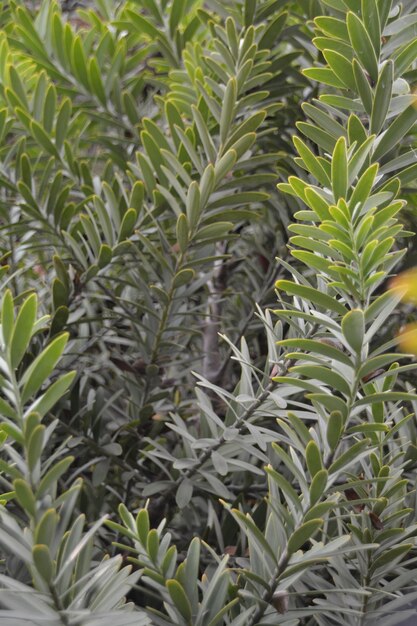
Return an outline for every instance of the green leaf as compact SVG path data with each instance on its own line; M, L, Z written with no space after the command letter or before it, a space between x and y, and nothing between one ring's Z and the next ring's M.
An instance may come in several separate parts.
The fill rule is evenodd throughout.
M347 193L348 177L347 152L346 147L346 141L344 137L340 137L337 142L333 152L331 167L331 176L333 195L336 203L341 198L345 198Z
M356 144L360 147L366 140L368 135L365 127L360 118L356 114L352 113L349 117L348 122L348 137L350 145Z
M252 544L262 551L275 563L277 562L277 556L276 554L266 539L264 534L258 527L248 513L246 515L241 511L237 509L232 509L231 512L234 518L237 520Z
M214 162L217 156L217 151L210 133L205 121L202 115L196 106L192 105L191 109L197 130L201 141L204 147L206 154L208 160Z
M395 68L395 78L402 76L408 69L411 64L415 61L417 54L417 39L415 39L412 41L401 50L399 54L395 56L394 60Z
M349 344L357 354L360 354L363 346L365 331L365 319L364 312L360 309L353 309L344 316L341 323L343 335Z
M291 386L292 385L313 393L314 394L318 394L321 388L316 384L314 384L308 380L298 379L299 378L277 376L272 379L276 382L281 383Z
M201 212L201 200L200 189L197 182L193 181L189 186L186 200L186 215L191 230L194 230L200 218Z
M215 185L215 174L213 165L210 163L205 169L202 177L200 183L200 202L201 206L206 206L214 189ZM199 214L194 217L199 217Z
M289 339L278 341L276 345L291 348L296 348L302 351L310 352L314 354L318 354L323 355L340 362L352 368L353 365L351 360L343 351L327 342L325 338L321 341L320 340L302 339ZM300 353L301 357L302 353Z
M89 77L87 69L87 60L83 45L83 42L80 36L75 36L72 41L71 60L72 68L75 76L81 83L85 88L89 89Z
M380 72L375 92L374 100L372 108L370 131L373 133L378 134L386 121L391 101L392 89L394 77L394 66L392 61L388 60L384 64Z
M371 441L370 439L363 439L350 446L348 450L339 456L331 465L328 470L330 475L340 471L347 465L353 461L355 461L360 454L370 445Z
M118 238L118 243L124 241L132 236L137 220L138 214L136 208L129 208L125 213L122 220L120 227ZM109 246L110 245L111 241L108 241Z
M187 250L189 234L189 229L187 217L183 212L178 217L176 224L176 235L180 251L183 253Z
M370 355L366 361L362 365L359 371L359 376L362 378L366 376L374 371L391 364L397 361L401 356L397 353L387 353L373 357Z
M33 493L29 484L25 480L21 479L16 479L13 483L14 491L15 489L17 499L19 503L22 507L31 517L35 517L36 513L36 501Z
M237 158L237 154L235 150L230 149L216 162L214 171L216 184L217 184L232 170Z
M183 587L178 581L174 579L166 580L166 587L173 603L175 607L183 618L189 622L192 618L192 608Z
M346 22L350 41L354 50L359 60L363 66L369 73L373 81L377 82L378 76L378 63L376 53L369 35L363 23L357 15L352 12L347 12Z
M304 70L303 69L302 74L308 78L316 82L340 89L346 88L344 84L336 75L332 69L328 68L308 68Z
M379 165L377 162L368 167L361 176L357 183L349 200L349 207L351 214L354 211L358 204L358 203L362 205L366 202L372 189L378 171Z
M390 430L387 425L374 422L370 423L360 424L347 429L347 434L351 434L359 432L364 433L372 434L376 432L382 432L386 433Z
M43 544L47 545L55 535L55 531L59 520L59 516L54 508L50 508L45 511L41 518L36 526L34 537L35 544Z
M364 108L361 102L357 98L353 99L349 97L344 96L335 94L323 94L319 96L319 101L327 105L340 109L346 110L347 112L364 113ZM353 63L352 68L353 70Z
M28 444L31 436L36 427L41 424L41 417L36 412L32 412L26 416L25 415L24 434L25 443Z
M135 100L130 92L124 90L123 95L123 107L131 125L136 126L140 121L140 117L139 112L137 108ZM90 83L94 79L92 76L92 72L90 69ZM100 87L98 85L94 88L99 92Z
M224 145L230 131L235 112L237 89L236 81L234 78L230 78L225 91L220 120L220 138L222 143Z
M277 15L270 21L265 29L259 42L259 49L265 48L269 49L273 47L286 23L288 15L288 12L282 12Z
M275 470L269 465L264 468L267 473L278 486L283 493L285 494L286 498L290 500L298 510L300 507L300 500L299 496L296 491L286 479L283 475Z
M14 312L13 297L11 292L8 288L4 294L2 303L1 322L2 334L4 343L6 347L9 345L13 332L14 326Z
M64 98L59 109L56 121L55 140L55 144L58 151L61 151L62 147L67 136L68 127L71 116L72 108L71 102L69 98Z
M54 565L50 553L48 546L43 544L38 544L33 546L32 551L33 559L35 567L42 577L47 583L51 583L54 573Z
M200 241L208 239L213 239L220 240L225 238L228 232L233 226L233 222L226 222L220 221L215 223L204 226L198 230L194 237L195 241Z
M70 371L59 378L38 398L34 402L28 409L28 412L35 411L42 417L64 396L74 379L77 373L76 371Z
M47 133L51 133L53 126L55 116L56 108L57 101L56 90L53 84L51 84L47 91L43 109L43 124L44 128Z
M333 507L337 506L337 503L332 501L328 501L324 502L318 503L308 510L304 517L304 521L308 521L323 516L330 511Z
M326 432L326 437L331 451L334 451L339 443L343 430L343 424L344 422L342 414L340 411L332 411L329 416Z
M346 132L345 127L334 119L328 112L324 111L321 106L315 106L309 103L302 103L302 109L306 115L310 118L320 127L326 130L334 137L335 141L341 136L346 136Z
M169 19L169 26L170 36L174 37L177 28L183 16L184 11L186 7L185 3L181 0L173 0L171 7Z
M17 70L13 65L9 65L7 69L8 69L10 81L10 84L20 103L27 112L29 107L25 89L23 83Z
M333 50L323 49L323 55L333 72L344 86L354 92L356 91L356 82L351 61L341 54Z
M255 15L257 4L257 0L245 0L244 7L244 19L245 27L248 28L252 26L254 17Z
M308 521L303 524L296 530L292 534L289 538L287 546L287 550L290 555L294 553L300 549L319 529L323 523L323 519L313 519Z
M217 100L209 94L205 85L198 80L196 80L196 84L207 106L215 120L220 124L221 112L221 107Z
M306 188L305 193L306 199L310 207L314 210L321 221L325 220L330 219L329 207L329 203L318 193L314 189Z
M294 135L293 140L294 144L307 169L318 181L321 185L326 186L330 186L330 180L326 171L319 160L301 139Z
M177 506L181 509L185 508L189 503L192 497L194 488L193 483L189 479L185 478L180 482L177 490L175 495Z
M320 147L327 152L332 153L336 143L336 139L330 133L319 128L315 125L309 123L303 122L297 122L296 126L298 130Z
M28 466L30 471L33 471L36 466L41 460L41 455L43 450L45 434L45 427L42 425L38 425L33 431L30 437L28 445L27 452Z
M147 19L138 13L137 13L132 10L128 9L126 13L128 17L139 34L145 34L153 40L158 40L161 34L159 30Z
M349 179L348 184L352 185L356 177L360 172L365 162L369 155L374 144L375 135L370 135L355 152L349 162Z
M316 18L315 18L314 22L316 26L326 34L333 38L342 39L340 40L349 41L349 36L347 27L344 21L333 17L321 16Z
M146 131L142 131L140 134L143 146L151 163L158 175L158 177L162 185L166 185L166 178L161 168L163 164L163 159L160 147L151 134ZM194 149L191 143L184 134L182 138L184 142L187 141L187 148L194 152ZM198 170L198 158L196 158L196 166ZM180 128L176 130L179 132Z
M346 309L337 299L325 294L314 288L309 286L301 285L285 280L278 280L276 283L276 288L284 291L291 295L300 297L317 305L325 309L326 311L329 310L342 315L346 314Z
M317 254L317 253L300 250L291 250L291 255L295 258L301 261L308 267L317 269L319 272L324 274L334 279L338 279L339 275L335 270L331 269L332 261L325 259Z
M147 509L141 509L138 513L136 519L136 523L137 533L140 540L143 546L147 546L147 540L150 528L149 515Z
M408 544L401 544L385 551L377 558L372 562L370 568L370 572L372 573L388 564L391 564L400 560L414 547L412 543Z
M417 119L417 106L411 105L404 110L390 125L383 135L381 136L379 141L375 143L375 149L373 155L373 160L379 160L390 150L401 141L406 134L414 125Z
M345 402L340 398L332 394L326 393L310 393L305 396L313 402L317 402L321 404L329 411L339 411L343 416L347 417L347 407Z
M240 124L232 134L226 144L224 148L226 151L234 147L237 142L244 137L249 134L253 134L263 122L266 116L266 111L258 111L249 117Z
M377 0L361 0L361 10L363 23L370 37L376 56L379 57L381 46L381 36L382 34L380 21L378 4L382 4Z
M100 69L98 65L97 59L94 55L90 59L88 67L88 81L92 92L103 106L107 106L107 99L103 83L102 81Z
M318 502L322 496L325 490L327 483L328 477L328 473L326 469L321 469L317 471L312 479L309 490L310 496L310 506L314 506Z
M60 155L57 149L48 136L46 132L40 124L33 119L30 126L32 134L34 138L44 150L55 158L60 162Z
M25 439L20 428L10 423L4 422L0 424L0 432L5 433L16 442L24 447ZM19 475L20 477L20 472Z
M4 417L8 417L16 421L18 420L18 416L15 410L2 398L0 398L0 415Z
M113 252L111 247L106 244L101 244L99 251L97 263L98 267L101 269L109 265L112 259Z
M52 372L57 362L61 356L67 343L69 335L68 333L63 333L54 339L36 358L26 370L22 378L23 389L22 392L22 402L26 402L30 397L36 393Z
M52 284L52 292L53 304L55 311L61 307L66 307L68 303L68 291L64 284L58 278L54 278Z
M242 137L234 143L232 144L232 148L235 150L238 160L251 148L254 143L256 139L256 133L247 133Z
M174 277L174 279L172 285L173 288L176 289L188 283L194 278L195 274L194 270L190 269L181 269Z
M222 476L226 476L229 470L227 461L224 456L215 451L212 451L211 456L211 461L215 470L218 474Z
M171 148L170 144L167 139L165 135L154 121L149 118L145 117L142 120L143 127L152 138L153 140L159 147L169 151Z
M345 378L328 367L316 365L300 365L290 368L289 372L306 376L307 379L317 379L348 396L350 395L351 391L350 387Z
M386 2L379 2L378 4L381 32L384 31L392 9L392 1ZM399 25L399 21L394 19L393 24L394 28Z
M38 488L36 492L36 497L40 498L50 490L54 493L56 483L67 470L74 460L74 456L69 456L62 459L56 463L45 473L40 482Z
M369 80L359 62L355 58L352 63L353 70L355 78L357 89L359 95L366 112L367 112L370 116L372 112L374 99L372 91Z
M37 298L36 294L33 294L27 298L21 307L16 319L13 332L10 343L10 350L11 364L14 369L18 367L28 347L32 334L34 324L36 320L37 310Z
M371 404L382 402L405 402L413 400L417 400L417 394L412 393L408 392L394 392L389 391L385 392L381 392L366 396L358 400L354 404L354 408L366 405Z
M306 462L308 470L312 478L322 469L322 460L319 448L314 440L310 440L305 449Z

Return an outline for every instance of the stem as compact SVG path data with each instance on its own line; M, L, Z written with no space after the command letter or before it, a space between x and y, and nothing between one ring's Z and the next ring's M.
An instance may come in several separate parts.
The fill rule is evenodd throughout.
M261 604L255 612L247 626L256 626L264 615L266 610L271 603L275 592L279 584L279 578L285 570L288 564L290 557L286 549L285 549L279 561L273 576L268 585L269 589L264 592L261 599Z
M169 290L167 296L168 301L163 311L155 338L151 353L150 362L152 363L156 363L160 346L164 332L165 332L168 319L172 308L174 296L176 289L173 283L176 274L181 270L185 260L185 253L181 253L177 261Z
M60 619L61 619L64 626L70 626L70 622L64 612L65 611L64 607L61 602L56 590L53 584L51 583L48 587L54 602L56 608L59 614Z
M358 626L364 626L364 619L366 618L367 608L370 597L369 595L365 595L363 598L362 603L360 620ZM369 571L362 583L362 588L367 588L370 582ZM369 564L369 557L368 559L368 566Z
M275 591L279 585L281 576L284 572L288 565L291 557L286 546L283 551L275 571L268 584L268 589L263 594L259 601L260 604L247 626L256 626L263 616L268 607L272 603ZM308 505L302 512L300 516L300 523L296 525L293 532L294 532L303 525L303 520L310 509Z
M329 453L327 458L324 463L324 468L328 470L333 462L336 453L338 449L343 441L343 437L349 424L350 416L351 409L356 397L359 384L359 380L357 371L356 371L353 385L351 395L346 404L347 406L347 414L342 433L341 434L339 442L333 451Z
M277 382L271 381L262 392L258 398L246 409L242 416L237 419L231 427L237 429L240 433L246 428L246 422L264 402L272 391L277 387ZM211 456L212 452L216 451L227 441L223 434L215 443L207 447L194 466L185 471L175 484L176 486L186 478L190 478L195 475L198 471ZM282 365L277 375L283 375L286 371L288 366Z

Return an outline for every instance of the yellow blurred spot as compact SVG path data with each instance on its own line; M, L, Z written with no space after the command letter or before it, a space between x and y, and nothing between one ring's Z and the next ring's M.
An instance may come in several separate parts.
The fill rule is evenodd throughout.
M393 280L391 284L393 289L403 295L402 296L403 301L417 304L417 268L414 268L399 275Z
M406 326L399 334L399 345L402 352L416 354L417 356L417 322L415 322Z

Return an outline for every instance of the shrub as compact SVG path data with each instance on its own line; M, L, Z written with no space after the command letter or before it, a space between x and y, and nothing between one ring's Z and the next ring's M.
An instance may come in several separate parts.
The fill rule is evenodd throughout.
M415 614L415 498L416 430L413 412L417 399L411 379L415 361L397 351L397 332L409 310L399 303L404 291L388 281L403 263L410 235L399 212L410 198L407 220L413 223L416 106L410 87L414 81L416 49L414 4L380 0L300 3L265 0L226 3L173 0L97 1L94 7L64 14L55 0L32 10L14 1L0 12L0 154L2 277L1 342L2 496L0 541L6 553L0 580L0 619L11 626L29 624L104 625L247 626L274 624L400 624Z

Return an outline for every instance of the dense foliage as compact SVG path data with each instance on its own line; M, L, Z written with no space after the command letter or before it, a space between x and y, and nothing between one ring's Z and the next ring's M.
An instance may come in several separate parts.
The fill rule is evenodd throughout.
M405 288L391 278L415 260L416 156L417 1L369 0L122 0L96 0L81 8L73 3L9 1L0 7L0 272L2 284L0 349L1 477L0 540L4 554L0 572L0 621L8 626L156 626L397 625L416 615L417 503L415 490L417 455L415 358L398 351L398 330L413 317L413 303L400 304Z

